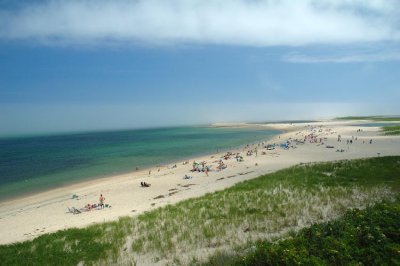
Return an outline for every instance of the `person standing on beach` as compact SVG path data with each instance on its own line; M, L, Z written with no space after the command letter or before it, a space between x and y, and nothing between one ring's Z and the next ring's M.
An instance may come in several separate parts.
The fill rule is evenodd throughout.
M104 208L104 204L105 198L101 193L99 200L100 203L98 204L102 207L100 208Z

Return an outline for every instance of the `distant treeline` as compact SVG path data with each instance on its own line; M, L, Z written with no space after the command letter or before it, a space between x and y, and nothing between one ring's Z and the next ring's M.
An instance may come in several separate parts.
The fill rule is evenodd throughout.
M363 120L380 121L400 121L400 116L348 116L344 117L338 117L335 119L340 120Z

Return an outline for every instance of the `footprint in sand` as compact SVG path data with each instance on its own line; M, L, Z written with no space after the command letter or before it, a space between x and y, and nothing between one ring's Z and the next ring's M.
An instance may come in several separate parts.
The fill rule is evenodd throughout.
M166 197L164 195L160 195L154 198L152 199L158 199Z
M181 187L186 187L187 189L187 187L196 185L197 184L190 183L186 185L182 185Z
M244 175L255 172L253 171L248 171L250 172L240 173L238 174L240 175Z
M175 192L171 192L170 191L169 196L171 196L179 192L180 191L173 191Z

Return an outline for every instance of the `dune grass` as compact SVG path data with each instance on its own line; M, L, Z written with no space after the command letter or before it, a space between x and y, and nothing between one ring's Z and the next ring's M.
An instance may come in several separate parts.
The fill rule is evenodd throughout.
M9 245L0 246L0 260L6 265L19 265L23 264L36 265L68 265L82 263L86 265L99 264L147 264L152 263L182 265L200 263L209 256L217 253L232 252L239 254L245 251L257 241L264 240L273 241L317 222L325 222L339 217L352 208L363 208L385 199L393 199L400 189L400 156L313 164L305 164L296 166L240 183L227 189L150 211L136 217L124 217L117 221L94 225L81 229L69 229L41 236L31 241Z
M384 126L386 127L382 127L383 134L386 135L400 135L400 126Z
M393 202L383 202L363 210L356 209L349 211L342 217L334 221L313 225L286 239L274 243L266 241L261 241L254 245L252 250L243 256L234 256L223 253L215 254L204 265L216 265L220 266L227 265L400 265L400 196Z

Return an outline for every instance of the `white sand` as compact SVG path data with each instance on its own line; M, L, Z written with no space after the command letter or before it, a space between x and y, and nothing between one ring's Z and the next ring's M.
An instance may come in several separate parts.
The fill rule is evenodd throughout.
M393 155L400 155L400 136L381 136L378 127L370 127L350 126L356 121L326 121L326 122L295 124L276 124L269 126L289 131L265 143L282 143L290 138L303 140L305 135L311 134L311 129L305 125L319 126L314 131L319 138L328 138L323 144L306 142L288 150L280 148L268 151L260 146L258 148L258 156L246 156L246 150L232 150L232 152L240 152L244 158L244 162L238 162L233 158L224 162L228 165L228 169L218 172L210 172L208 177L203 173L194 173L190 172L193 160L188 164L177 163L177 168L162 167L159 172L157 168L151 169L152 173L148 177L148 170L110 177L61 188L11 201L0 202L0 244L10 243L32 239L42 234L73 227L82 227L95 223L115 220L122 216L133 216L167 204L172 204L185 199L201 196L206 193L224 189L238 182L252 178L300 163L371 157ZM80 208L89 203L97 203L100 193L104 195L108 204L113 207L100 210L94 210L75 215L67 212L68 207ZM206 161L210 164L221 157L223 153L196 158L197 162ZM150 188L139 187L142 180L152 184ZM359 139L348 145L346 140L353 136ZM193 179L186 180L182 178L185 174L192 175ZM342 135L342 142L337 142L337 134ZM74 194L80 197L72 200ZM362 128L363 132L357 132L358 128ZM335 148L325 148L330 144ZM369 139L373 139L373 143L369 144ZM341 149L345 152L335 152ZM169 195L172 191L177 193ZM267 155L262 155L263 150Z

